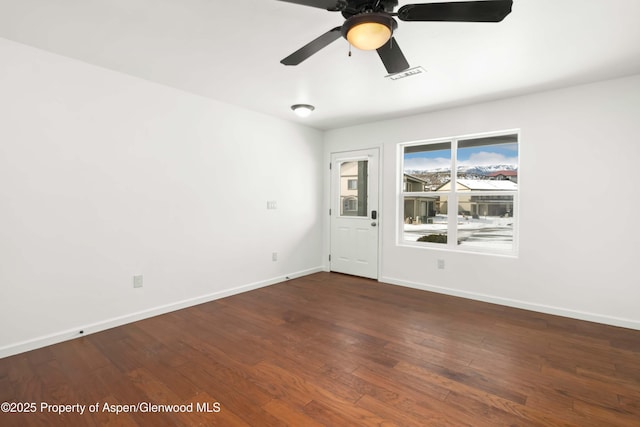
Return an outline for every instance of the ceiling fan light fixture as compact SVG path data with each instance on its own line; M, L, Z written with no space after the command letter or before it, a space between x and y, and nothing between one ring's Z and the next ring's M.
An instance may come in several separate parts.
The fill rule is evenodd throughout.
M364 13L362 14L353 16L347 19L342 28L342 33L352 46L362 50L375 50L385 45L392 36L393 32L397 27L397 23L390 15L383 13Z
M315 107L311 105L307 104L296 104L291 106L291 108L295 114L299 116L300 117L307 117L314 111Z
M387 43L391 36L391 30L385 25L373 22L367 22L365 23L359 24L351 28L347 35L347 39L352 46L362 50L375 50Z

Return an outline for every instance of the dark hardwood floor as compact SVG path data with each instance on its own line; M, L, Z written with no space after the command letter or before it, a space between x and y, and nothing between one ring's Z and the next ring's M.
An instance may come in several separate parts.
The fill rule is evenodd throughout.
M0 413L0 426L58 425L184 426L201 425L240 426L520 426L640 426L640 332L445 296L332 273L319 273L7 358L0 359L0 402L10 402L9 410L36 410L30 413ZM54 412L61 409L78 411L80 407L46 407L42 404L85 405L84 414ZM164 407L151 405L173 405L178 412L159 412Z

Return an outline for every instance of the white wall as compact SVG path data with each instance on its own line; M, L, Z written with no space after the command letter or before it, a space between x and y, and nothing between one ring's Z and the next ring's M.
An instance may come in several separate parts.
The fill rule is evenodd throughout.
M305 274L322 269L322 132L196 96L0 39L0 326L0 357L76 336L81 328L87 333L184 306L283 280L287 276ZM145 287L133 290L132 275L143 274ZM266 210L267 200L277 200L277 210ZM272 262L272 252L278 252L278 262Z
M640 75L631 77L398 119L330 131L325 134L325 162L330 152L375 146L383 146L381 224L381 255L380 280L387 282L621 326L640 329L640 280L638 270L640 201L637 178L640 171ZM521 128L519 187L520 191L520 249L518 258L502 257L398 246L396 242L397 170L397 143L418 140L508 129ZM446 270L437 270L437 258L446 259ZM328 188L325 192L325 206L328 206ZM324 251L328 253L328 242L325 236Z

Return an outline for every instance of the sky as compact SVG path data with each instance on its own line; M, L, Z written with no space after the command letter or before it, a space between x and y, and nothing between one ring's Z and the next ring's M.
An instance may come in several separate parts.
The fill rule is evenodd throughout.
M518 166L518 143L510 143L508 144L501 144L472 147L458 149L458 166L478 166L507 165ZM450 168L451 163L450 156L451 150L445 150L425 151L405 154L404 159L404 170L425 170L446 169Z

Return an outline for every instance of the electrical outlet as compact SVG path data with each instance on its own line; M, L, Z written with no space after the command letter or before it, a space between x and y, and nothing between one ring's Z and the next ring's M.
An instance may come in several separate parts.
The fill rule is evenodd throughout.
M437 265L438 269L445 269L445 260L443 259L438 259L437 261Z
M267 201L267 208L268 210L272 210L277 209L277 201L273 200L269 201Z
M141 275L134 275L133 278L133 287L135 288L139 288L143 287L143 276Z
M272 255L272 261L277 261L278 259L278 254L277 252L273 252Z

